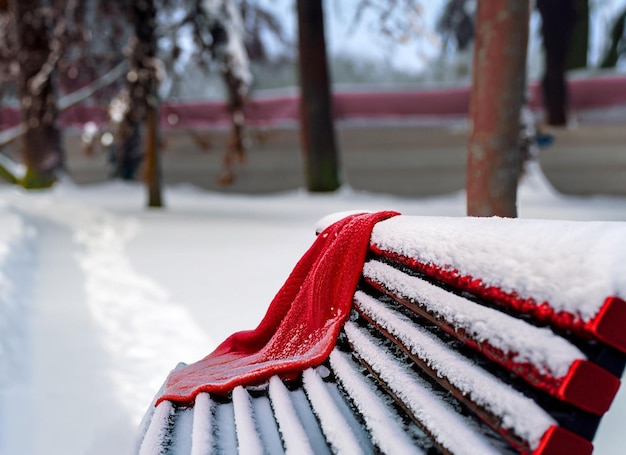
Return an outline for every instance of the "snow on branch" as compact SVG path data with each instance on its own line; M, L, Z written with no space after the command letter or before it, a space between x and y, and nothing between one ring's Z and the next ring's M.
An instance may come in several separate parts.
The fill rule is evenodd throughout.
M222 71L231 73L240 83L240 96L246 96L252 82L252 76L247 54L244 43L244 29L241 15L232 0L204 0L200 5L206 16L213 39L213 53L215 57L222 65Z
M210 47L213 57L217 60L228 91L228 102L232 123L232 129L229 141L223 160L223 168L218 177L219 183L227 185L234 181L233 165L245 162L245 157L249 144L245 127L244 106L247 100L252 82L252 75L244 41L244 28L241 14L232 0L203 0L199 6L205 16L206 24L212 39Z

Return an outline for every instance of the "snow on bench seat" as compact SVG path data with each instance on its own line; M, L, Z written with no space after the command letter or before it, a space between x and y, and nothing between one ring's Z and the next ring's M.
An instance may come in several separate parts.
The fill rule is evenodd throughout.
M456 351L422 327L415 325L411 319L394 310L387 304L376 299L359 290L355 296L357 310L375 325L378 330L382 330L405 350L407 354L436 380L441 382L461 400L470 407L482 413L483 419L501 422L500 426L509 436L512 441L526 441L528 446L537 447L540 439L550 426L556 424L555 420L536 403ZM351 343L359 332L350 322L346 327Z
M492 308L486 307L433 285L420 278L409 275L379 261L371 261L365 264L363 273L366 280L380 290L387 293L445 331L521 377L536 387L558 398L598 414L605 413L619 388L619 379L587 359L585 355L570 342L546 328L540 328Z
M285 380L275 376L261 385L237 387L226 396L201 392L192 404L183 405L164 400L145 415L137 448L138 454L214 454L446 453L459 454L519 453L539 455L592 453L594 433L614 398L626 363L626 347L620 327L625 327L626 263L622 245L626 244L626 226L622 223L588 223L529 220L436 218L398 216L375 224L359 285L355 291L350 319L345 322L332 352L322 365L302 371L298 377Z
M518 313L528 315L557 329L570 330L587 337L598 339L626 353L626 332L620 322L626 318L626 252L624 248L626 237L623 223L481 218L460 218L452 222L446 217L416 217L400 216L378 223L373 230L371 240L373 251L404 264L432 278L463 291L468 291L486 301Z

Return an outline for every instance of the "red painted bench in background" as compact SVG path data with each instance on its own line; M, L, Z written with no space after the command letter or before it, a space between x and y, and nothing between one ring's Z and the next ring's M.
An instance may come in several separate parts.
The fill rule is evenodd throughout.
M348 319L343 322L331 352L323 362L282 379L277 374L259 383L239 385L227 393L199 393L192 402L181 403L165 400L151 406L142 423L137 446L138 454L263 453L480 453L590 454L596 429L614 399L626 361L626 223L578 222L485 218L440 218L396 216L375 224ZM321 221L319 231L336 219L331 217Z

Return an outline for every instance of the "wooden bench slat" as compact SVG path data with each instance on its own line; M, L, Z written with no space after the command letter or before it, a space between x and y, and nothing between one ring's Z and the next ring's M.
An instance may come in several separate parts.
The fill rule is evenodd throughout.
M166 401L160 404L154 409L148 426L138 451L139 455L158 455L166 452L167 447L171 444L173 428L174 405L170 402Z
M607 264L602 262L607 252L621 250L626 242L626 232L621 224L543 220L468 218L451 220L444 217L411 217L401 216L379 222L372 231L370 249L376 254L409 267L457 289L470 292L484 300L551 325L555 329L572 331L582 336L601 340L626 354L626 335L617 322L626 316L625 288L626 264L612 261L608 275Z
M264 451L259 429L255 421L249 394L244 387L238 386L233 389L232 396L234 411L234 418L239 451L243 455L262 455Z
M619 379L600 367L588 361L580 350L548 329L534 326L491 308L485 307L460 296L451 293L415 276L411 276L384 263L372 260L365 264L363 274L368 283L455 337L545 392L593 413L601 414L607 411L619 387ZM586 387L593 383L595 387Z
M320 427L318 419L313 411L311 403L308 398L303 386L301 383L296 386L292 384L288 391L292 406L297 416L299 422L305 430L312 448L315 454L326 455L330 455L331 453L326 437ZM331 385L336 388L335 384Z
M612 296L607 298L597 316L593 319L589 325L589 329L596 338L626 353L626 333L623 322L626 318L626 301L616 296Z
M282 437L275 412L268 394L268 384L264 384L264 389L262 394L251 399L251 403L254 415L254 420L260 436L265 453L275 453L279 454L285 452L284 441Z
M304 455L312 455L315 453L303 425L299 419L287 388L281 380L277 376L273 376L269 382L269 394L276 421L287 453L296 453Z
M215 443L213 453L228 454L237 454L238 447L237 435L234 420L235 422L234 406L233 406L232 400L218 403L215 409L214 420L216 429L218 429L215 434Z
M213 434L214 428L212 415L214 411L215 404L208 393L201 393L195 398L193 419L191 455L205 455L211 452L213 444Z
M377 341L354 323L348 322L344 328L350 343L355 353L380 380L391 393L393 397L397 397L412 417L424 431L434 439L443 451L458 454L473 452L484 454L497 454L501 452L490 444L473 422L462 416L438 396L429 384L406 368L406 365L389 356L387 352L378 345Z
M360 438L354 428L339 407L337 402L315 369L308 369L303 372L303 383L305 391L313 409L318 418L322 430L325 435L329 445L335 453L373 453L373 448L367 441Z
M412 439L404 432L399 423L399 419L385 403L385 400L381 398L379 393L368 384L361 372L356 369L349 355L335 349L330 353L329 361L333 372L362 417L366 426L377 449L383 453L391 455L396 454L423 454L422 450L417 447Z
M539 446L531 455L590 455L593 451L593 446L591 442L582 438L576 438L569 432L560 427L552 426L548 431L542 440Z
M166 453L170 454L174 446L178 452L185 453L190 453L192 448L192 438L189 436L193 434L193 410L187 407L175 407L171 445L167 447Z
M359 290L355 295L356 308L368 321L402 348L422 370L446 389L451 391L456 398L475 412L477 416L506 438L513 445L521 449L535 449L542 437L551 426L556 424L555 420L532 400L483 369L475 363L449 347L424 329L417 326L405 316L396 312L381 302Z

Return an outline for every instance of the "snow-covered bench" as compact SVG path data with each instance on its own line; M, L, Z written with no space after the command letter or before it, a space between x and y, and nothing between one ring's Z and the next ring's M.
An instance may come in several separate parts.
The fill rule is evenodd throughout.
M191 403L179 404L166 400L150 408L142 424L136 452L143 454L270 453L478 453L588 454L594 449L591 442L603 414L607 412L618 389L626 361L626 224L528 220L418 217L396 216L375 224L349 318L344 322L331 353L321 365L306 369L285 381L275 375L260 384L237 386L229 394L199 393Z

